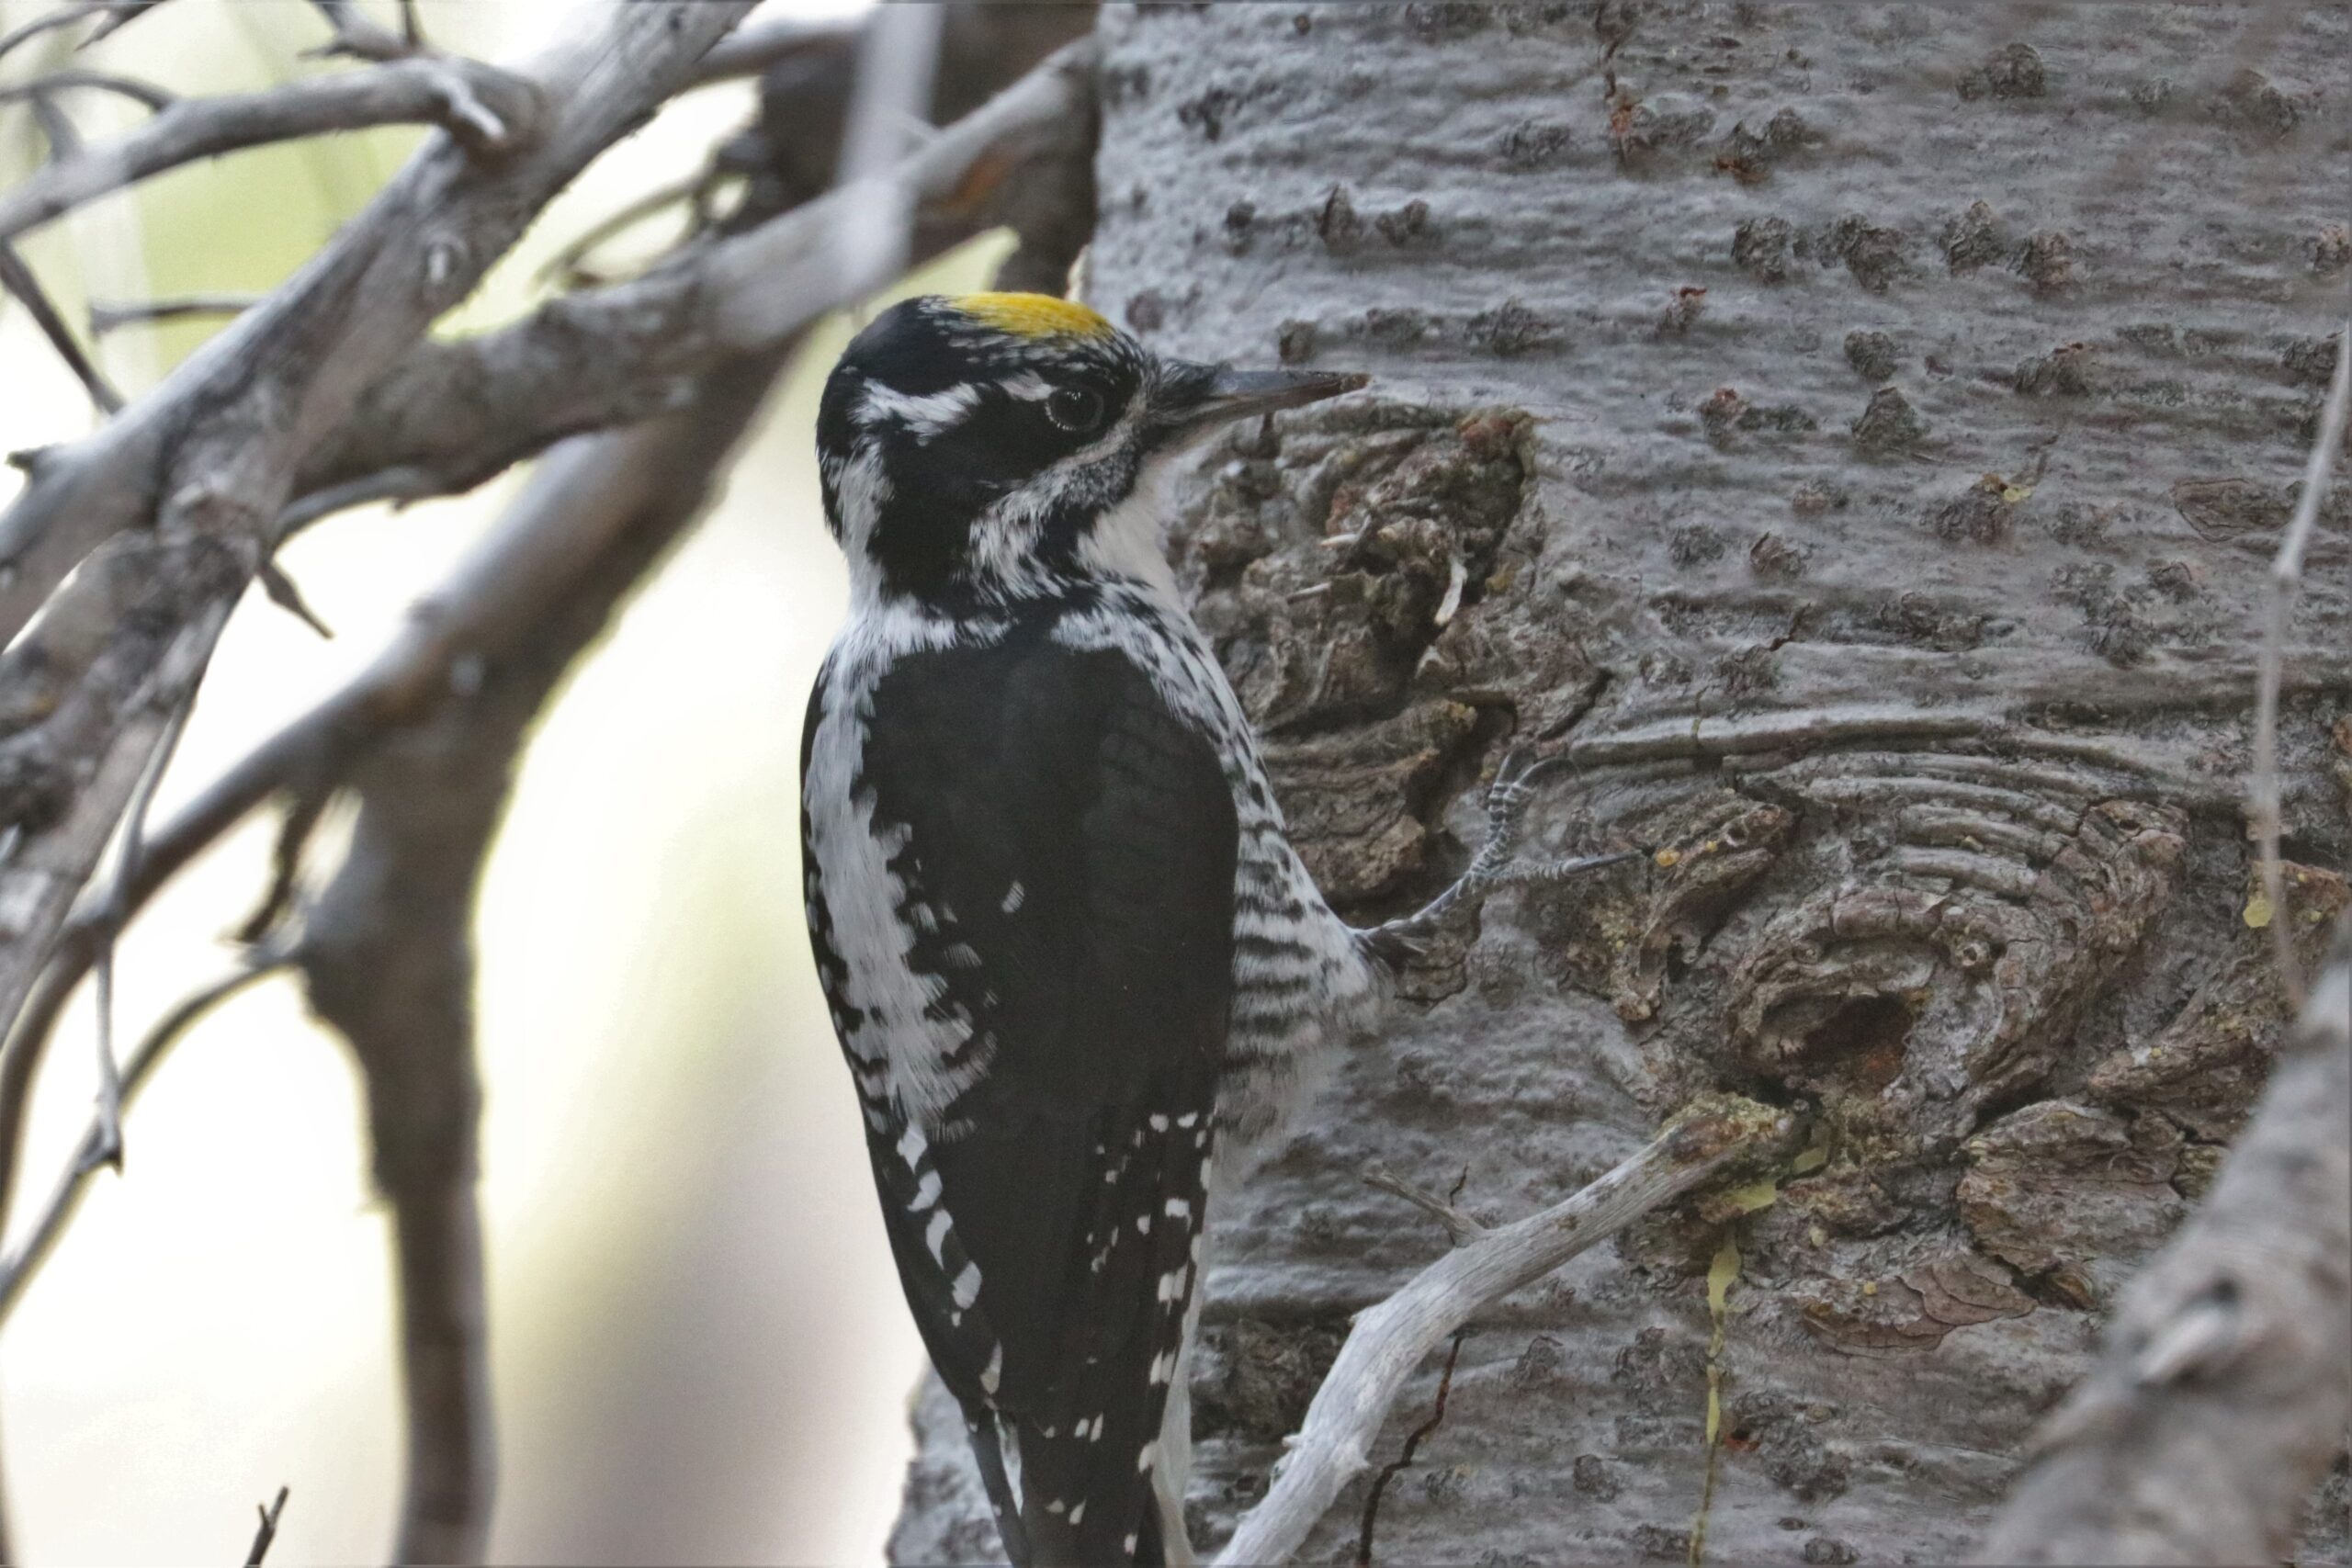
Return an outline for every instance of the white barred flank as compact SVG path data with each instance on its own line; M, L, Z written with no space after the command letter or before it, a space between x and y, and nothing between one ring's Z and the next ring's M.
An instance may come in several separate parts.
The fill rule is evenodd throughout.
M1281 1126L1317 1073L1313 1059L1342 1043L1377 998L1377 974L1352 931L1329 908L1285 836L1283 819L1269 784L1253 730L1224 671L1211 657L1164 570L1115 581L1098 610L1065 620L1057 636L1067 647L1118 650L1148 673L1163 700L1209 734L1224 761L1238 814L1239 841L1235 880L1234 994L1227 1051L1231 1068L1220 1090L1218 1119L1227 1133L1245 1145L1261 1143Z
M908 836L904 826L876 827L871 793L857 788L875 687L891 666L909 655L960 642L986 642L1002 634L1001 623L959 621L927 614L905 602L860 597L821 673L823 699L810 747L805 799L811 816L812 888L820 885L845 979L833 1015L870 1115L892 1106L929 1134L942 1133L947 1105L984 1074L990 1055L986 1039L952 1066L949 1058L974 1032L962 1008L936 1009L946 983L915 969L908 958L920 930L936 930L940 912L907 897L907 889L888 867ZM854 527L858 513L845 502L843 514Z

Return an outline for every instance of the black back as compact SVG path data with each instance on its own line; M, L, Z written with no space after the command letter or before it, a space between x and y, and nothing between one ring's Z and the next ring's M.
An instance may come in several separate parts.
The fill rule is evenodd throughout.
M910 1168L890 1133L870 1138L888 1225L910 1304L942 1376L972 1415L999 1413L1017 1434L1022 1479L1019 1531L1038 1562L1124 1561L1129 1534L1157 1555L1148 1481L1136 1458L1157 1434L1168 1387L1149 1378L1155 1358L1174 1359L1189 1294L1231 996L1237 823L1216 750L1163 702L1148 676L1122 653L1063 649L1042 618L993 645L910 654L876 686L857 789L871 792L876 831L906 830L895 861L902 912L924 905L932 925L911 918L910 964L937 988L933 1009L967 1018L988 1068L954 1104L922 1168ZM842 957L832 952L821 886L811 899L820 969L840 1007ZM935 1255L917 1190L934 1170L954 1230ZM953 1286L966 1258L980 1270L977 1305L959 1309Z

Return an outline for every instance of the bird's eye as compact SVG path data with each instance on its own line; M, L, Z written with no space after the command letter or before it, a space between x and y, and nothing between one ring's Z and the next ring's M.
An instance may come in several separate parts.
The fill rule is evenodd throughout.
M1057 426L1067 432L1082 434L1091 433L1101 426L1105 410L1104 400L1099 392L1085 387L1063 387L1052 391L1045 404L1047 416Z

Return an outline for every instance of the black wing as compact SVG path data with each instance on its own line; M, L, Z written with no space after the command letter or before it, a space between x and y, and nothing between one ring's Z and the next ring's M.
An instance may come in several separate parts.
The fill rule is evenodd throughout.
M919 654L894 667L875 691L859 786L872 793L876 829L907 834L891 868L903 885L902 907L925 906L909 961L936 987L935 1007L962 1010L986 1065L916 1159L883 1133L870 1138L896 1257L910 1302L940 1372L975 1421L1010 1431L1019 1468L1019 1517L1006 1542L1044 1562L1101 1562L1157 1556L1151 1461L1190 1296L1231 989L1237 819L1220 760L1205 738L1170 711L1143 672L1120 653L1070 651L1033 632L993 647Z

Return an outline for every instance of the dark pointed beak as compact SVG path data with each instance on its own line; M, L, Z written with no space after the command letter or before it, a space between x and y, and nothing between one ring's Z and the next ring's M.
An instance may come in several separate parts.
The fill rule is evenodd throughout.
M1156 445L1175 446L1224 423L1317 401L1360 389L1371 380L1363 373L1287 370L1250 370L1177 360L1162 360L1151 403L1150 422Z

